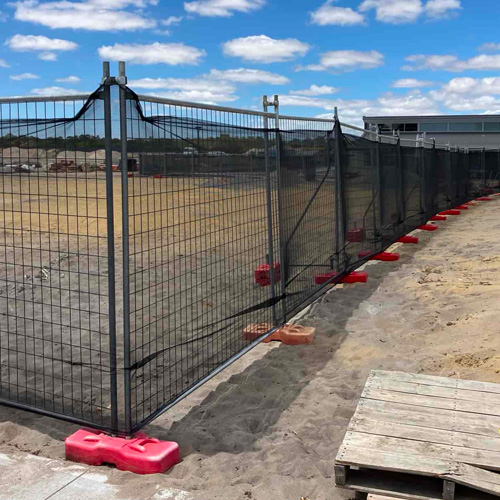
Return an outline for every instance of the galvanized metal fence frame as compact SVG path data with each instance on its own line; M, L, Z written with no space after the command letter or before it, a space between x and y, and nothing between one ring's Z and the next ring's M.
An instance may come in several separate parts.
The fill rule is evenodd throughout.
M447 184L446 200L440 202L451 207L473 198L473 193L460 191L457 183L458 167L453 171L453 154L459 154L448 145L439 146L424 135L414 140L384 135L340 122L336 108L332 120L280 115L278 95L271 101L264 95L262 112L193 103L133 94L126 86L127 80L124 63L119 63L119 76L110 76L109 63L104 63L102 85L94 98L102 102L103 137L105 153L105 186L107 261L107 304L108 324L102 333L109 336L107 349L99 353L106 356L105 368L109 376L109 386L101 381L101 390L109 391L109 421L85 412L53 408L35 402L30 404L0 394L0 402L120 434L130 435L184 398L257 345L283 324L299 309L323 293L326 287L314 287L311 278L316 269L326 268L332 272L330 283L335 283L375 253L383 250L394 241L394 236L384 235L384 190L383 186L384 148L391 144L396 177L393 181L395 216L393 231L406 231L406 210L403 143L415 144L415 165L420 179L417 221L423 224L439 210L439 201L428 191L431 184L429 176L438 163L438 151L444 153ZM141 102L174 110L190 109L189 119L215 114L215 121L206 126L215 127L238 128L244 138L250 129L260 133L264 148L262 177L254 184L264 188L263 200L265 207L263 218L266 250L264 260L269 269L269 291L262 294L263 300L246 310L238 311L236 315L252 318L255 311L270 310L269 328L244 344L234 343L210 370L200 370L201 376L190 375L189 383L170 393L156 381L153 389L161 388L161 394L156 396L156 404L144 402L152 395L142 397L141 403L137 403L133 378L142 362L159 356L172 347L163 345L145 353L139 363L135 356L131 320L131 296L135 293L131 287L131 237L130 219L138 214L129 210L130 196L129 173L129 142L134 134L131 113L141 113ZM373 219L373 241L365 257L359 258L348 253L349 215L352 211L350 195L346 186L349 148L345 143L344 129L370 142L364 156L370 158L367 171L371 193L365 216L370 212ZM311 162L315 172L317 158L321 158L323 178L319 181L314 179L297 210L290 235L285 237L286 204L294 200L296 185L289 189L282 185L283 164L290 159L294 170L292 153L286 139L287 135L302 137L302 142L312 141L314 158L309 158L299 146L297 156L304 163ZM316 209L330 212L328 241L332 244L318 262L289 263L290 245L297 245L297 231L302 231L310 211ZM14 98L0 99L0 103L9 106L31 103L77 102L92 96L67 96L50 98ZM480 191L487 186L487 155L493 152L482 149L479 153ZM311 284L290 293L290 276L304 273ZM113 155L119 140L121 164L118 178L113 172ZM161 365L158 372L148 375L163 380L170 367ZM213 330L228 320L215 317L214 322L203 327ZM118 193L121 197L119 221L115 212ZM118 226L121 231L121 249L116 244ZM0 337L0 362L5 363L1 351L5 345ZM500 176L500 149L495 152ZM155 138L154 133L144 132L144 138ZM10 194L3 189L3 205ZM469 149L454 158L463 160ZM303 232L301 245L310 236ZM325 191L322 202L318 201L319 193ZM280 270L279 277L274 271L276 262ZM118 107L114 102L113 93L118 95ZM196 143L200 145L200 124ZM141 116L139 120L159 119ZM252 120L261 125L250 127ZM167 138L163 131L157 138ZM119 194L114 188L119 180ZM298 264L300 271L290 269ZM144 197L149 196L147 184ZM168 268L169 261L160 263ZM226 328L236 328L230 322ZM7 357L7 372L11 363ZM37 127L32 134L37 138Z

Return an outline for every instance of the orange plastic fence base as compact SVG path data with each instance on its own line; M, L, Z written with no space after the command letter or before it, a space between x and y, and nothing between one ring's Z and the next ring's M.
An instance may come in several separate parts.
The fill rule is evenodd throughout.
M279 341L286 345L308 345L313 342L315 333L315 328L311 327L305 327L298 325L287 324L274 332L268 337L261 342L265 343L269 343L273 341ZM249 341L253 341L272 329L271 325L267 323L262 323L260 324L250 324L245 328L243 332L245 340Z
M438 226L426 224L421 226L418 229L425 231L427 231L431 232L435 231L439 229Z
M258 324L251 324L247 325L243 331L244 339L248 341L253 341L271 330L272 326L267 323L262 323ZM266 339L264 342L271 341Z
M443 215L436 215L431 218L430 221L447 221L447 217Z

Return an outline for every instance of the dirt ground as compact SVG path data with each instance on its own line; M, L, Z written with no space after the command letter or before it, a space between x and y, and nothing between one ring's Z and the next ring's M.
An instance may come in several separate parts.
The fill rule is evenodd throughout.
M107 480L117 488L119 499L154 497L158 487L169 488L171 500L300 500L301 496L316 500L350 499L350 494L334 488L333 464L336 453L369 371L373 368L432 374L500 383L500 217L500 199L477 205L461 215L440 223L440 230L434 233L419 232L420 245L395 245L402 257L397 263L370 263L366 266L370 276L368 284L336 287L312 307L300 323L317 327L317 337L311 346L291 347L276 344L261 345L146 428L145 432L158 438L178 441L183 461L165 475L144 477L113 470ZM76 429L74 425L2 406L0 410L0 452L23 451L51 458L64 456L63 438ZM109 468L95 468L102 473Z

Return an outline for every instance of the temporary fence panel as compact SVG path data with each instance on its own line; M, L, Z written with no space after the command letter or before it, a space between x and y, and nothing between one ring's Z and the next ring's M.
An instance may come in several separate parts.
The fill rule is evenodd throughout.
M104 95L101 89L87 101L85 96L74 98L0 100L0 371L0 401L108 429L116 427L116 378L114 354L113 258L112 244L113 220L112 187L106 165L104 118Z
M318 290L315 280L316 275L331 272L335 267L336 242L335 237L336 204L335 179L335 146L333 142L333 121L309 121L283 117L279 120L280 132L279 168L280 174L279 192L280 202L279 208L281 243L280 248L283 288L286 292L284 303L284 316L280 319L284 322L306 305L308 301Z
M129 431L140 427L230 360L271 329L275 322L273 298L280 294L279 267L275 270L273 286L263 286L257 282L255 274L259 266L279 264L277 233L276 163L277 143L275 132L264 127L264 118L259 114L226 112L215 109L174 104L153 98L141 100L130 91L125 94L128 158L134 160L135 172L128 170L126 196L128 200L128 259L124 262L129 283L129 325L125 324L125 337L130 336L130 364L125 366L125 376L129 378L130 404ZM252 324L261 324L262 333L243 332ZM276 251L270 252L270 238L274 240Z
M72 98L0 100L0 374L0 401L119 433L132 434L239 357L321 294L329 282L335 282L440 211L462 203L483 192L485 186L498 186L500 155L497 151L453 151L425 141L415 142L341 126L338 120L310 119L280 116L277 100L270 114L137 96L119 80L109 79L89 98Z

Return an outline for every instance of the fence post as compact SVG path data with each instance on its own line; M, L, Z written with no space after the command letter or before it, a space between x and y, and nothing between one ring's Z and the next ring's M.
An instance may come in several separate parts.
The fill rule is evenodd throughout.
M453 177L451 157L451 147L449 143L446 146L446 170L448 190L447 197L448 204L447 208L451 206L454 202L456 197L453 196L453 187L455 183ZM455 190L456 192L456 187Z
M345 200L344 175L342 156L342 130L340 121L338 115L338 110L336 106L334 109L335 127L334 133L335 145L335 191L336 209L335 214L336 218L335 223L335 232L337 263L337 267L336 271L340 272L346 265L345 253L347 225L347 220Z
M383 205L382 204L381 166L380 137L377 130L375 133L375 162L372 156L373 188L372 190L373 202L374 235L378 238L382 237Z
M274 95L274 99L273 104L275 112L276 147L276 163L278 187L278 222L280 238L281 277L281 292L283 296L282 306L283 316L283 323L286 323L287 319L286 300L286 292L289 275L289 267L288 256L286 247L288 242L285 242L283 238L284 233L283 224L283 218L282 197L283 193L281 165L282 151L282 145L280 129L279 100L278 95Z
M419 158L420 176L420 222L426 222L427 218L426 215L427 211L426 200L427 191L425 167L426 167L425 160L425 143L426 133L424 132L422 136L417 140L419 141L418 152Z
M269 103L268 100L267 95L263 95L263 110L266 114L263 119L264 131L264 149L265 159L266 185L267 222L268 230L268 254L267 263L270 269L270 280L272 304L272 312L273 326L277 326L276 306L275 302L276 296L276 289L274 267L274 239L273 222L272 197L271 174L269 159L269 121L267 116Z
M482 179L482 185L483 191L486 187L486 154L484 146L481 151L481 159Z
M111 86L112 82L110 76L110 67L109 62L103 62L103 75L102 79L104 103L104 128L105 150L106 184L107 226L108 277L108 302L109 326L110 371L111 427L114 432L118 432L118 407L117 384L117 365L116 342L116 303L115 270L114 210L113 189L112 148Z
M404 224L406 217L405 197L404 188L405 182L404 175L402 154L401 143L401 138L399 130L397 133L397 156L396 154L397 161L396 165L398 173L398 208L397 206L398 214L398 225Z
M125 66L125 62L119 61L119 76L116 82L120 85L119 94L120 124L121 152L121 171L122 193L122 237L123 259L123 313L124 317L123 321L124 347L124 394L125 432L129 435L132 429L131 408L131 372L130 368L131 364L130 325L130 303L129 258L129 217L128 194L128 161L127 140L128 136L127 129L127 93L126 86L127 80Z

